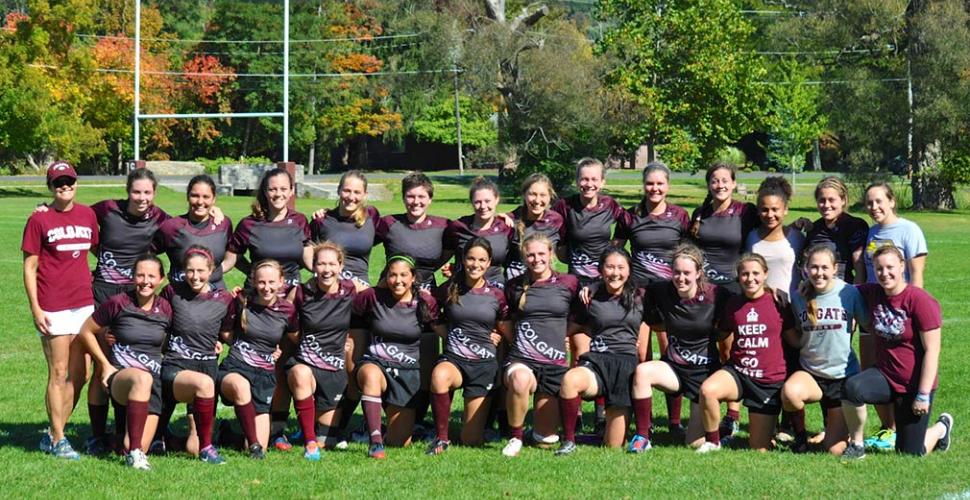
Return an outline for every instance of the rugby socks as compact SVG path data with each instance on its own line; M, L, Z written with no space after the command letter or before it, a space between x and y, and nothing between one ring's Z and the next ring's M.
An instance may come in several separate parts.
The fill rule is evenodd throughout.
M127 428L126 424L127 412L126 407L117 402L112 399L112 408L113 406L115 420L114 425L115 434L119 437L118 442L123 443L125 433ZM123 447L119 443L119 447Z
M633 399L632 401L635 418L636 433L650 440L650 433L652 414L652 398L645 398L643 399Z
M795 437L802 440L807 438L805 419L805 410L803 409L790 412L790 418L792 427L795 433Z
M353 415L360 401L356 399L352 399L346 396L346 393L345 396L338 404L338 408L340 417L336 427L336 433L342 436L346 435L348 426Z
M148 414L149 401L139 401L129 400L126 408L127 428L129 439L129 450L142 450L142 440Z
M511 438L515 438L521 441L525 440L524 439L524 426L510 426L510 434Z
M450 412L452 403L452 397L450 393L446 392L441 394L431 393L431 403L434 421L438 440L448 441Z
M573 398L568 399L560 397L559 400L560 410L560 414L566 416L571 415L575 415L580 411L582 403L582 399L578 396ZM577 419L571 418L562 418L562 422L565 441L571 442L575 442Z
M259 443L258 436L256 430L256 410L251 400L250 402L244 405L234 405L234 411L241 426L249 446Z
M679 394L677 395L673 395L665 394L669 425L674 426L681 426L681 417L683 396Z
M109 409L108 405L97 405L88 403L88 406L91 429L93 437L101 437L106 434L108 414Z
M301 430L302 430L305 444L316 440L315 415L315 401L313 395L301 400L294 399L294 405Z
M370 396L364 395L361 398L365 420L371 444L382 444L383 440L381 432L381 423L382 401L380 396Z
M733 422L738 422L740 418L740 414L739 410L734 410L728 409L726 415L726 417L732 421Z
M705 441L715 444L720 444L720 436L719 432L716 428L714 431L705 431Z
M216 397L207 398L195 397L192 407L192 411L200 444L199 445L200 450L212 445L212 436L215 419L216 401Z

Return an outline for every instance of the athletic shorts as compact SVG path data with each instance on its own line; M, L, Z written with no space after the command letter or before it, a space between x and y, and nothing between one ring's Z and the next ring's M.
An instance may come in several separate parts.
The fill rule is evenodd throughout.
M322 369L299 360L295 358L291 358L285 366L287 372L298 364L303 365L309 368L314 378L316 387L314 392L315 408L317 411L324 412L336 408L343 397L344 393L348 384L348 378L347 371L344 369L334 371Z
M617 407L626 408L632 406L630 390L632 385L631 381L638 363L635 355L628 355L587 352L579 357L578 366L583 367L591 371L596 379L599 395L604 396L606 407Z
M218 368L216 383L221 392L222 382L227 375L234 373L244 377L249 383L251 387L251 398L257 414L269 413L276 382L274 371L255 368L233 357L227 357ZM225 406L233 406L232 402L223 396L222 401Z
M536 394L544 394L558 397L563 378L568 369L566 366L536 363L519 359L510 359L505 365L503 371L505 377L508 377L513 371L521 368L515 368L519 366L529 369L533 374L536 379Z
M75 335L79 333L81 327L87 319L94 311L94 305L88 305L79 307L57 311L43 311L50 323L48 327L49 335L43 335L38 330L38 336L44 337L49 336Z
M475 361L467 360L455 355L446 354L438 358L437 363L441 363L446 361L454 365L460 372L462 379L463 398L477 398L487 396L492 390L495 385L495 380L498 369L498 365L495 359L479 361Z
M153 379L150 398L149 401L149 414L156 415L161 415L163 406L162 395L162 384L160 376L149 372L145 372L151 374ZM126 368L115 366L119 370L111 375L108 380L107 387L109 396L111 393L111 387L116 375ZM112 397L111 399L119 406L124 406Z
M721 368L733 377L738 388L739 398L751 413L771 415L779 415L781 410L781 389L784 383L766 384L758 382L746 375L740 373L729 365Z
M833 408L840 408L844 390L845 378L837 379L826 379L812 374L813 378L821 390L822 394L822 398L820 404L823 410L827 411Z
M105 302L111 297L118 294L132 292L135 288L135 284L116 284L97 281L92 282L92 290L96 307Z
M386 381L386 389L382 396L383 402L400 408L416 408L419 402L418 394L420 390L421 380L420 369L416 366L409 368L391 365L383 360L365 354L356 366L354 371L359 371L361 367L367 364L372 364L378 367L383 371Z
M161 376L163 401L166 408L175 407L179 402L175 399L174 392L174 380L179 373L184 370L188 370L200 373L209 376L215 382L218 376L218 363L216 359L208 360L195 360L171 358L165 358L162 363Z
M677 377L679 384L679 391L675 394L682 394L689 400L694 403L699 403L699 398L700 388L704 381L712 374L721 368L720 364L715 362L705 366L685 365L678 364L663 356L661 360L668 364Z

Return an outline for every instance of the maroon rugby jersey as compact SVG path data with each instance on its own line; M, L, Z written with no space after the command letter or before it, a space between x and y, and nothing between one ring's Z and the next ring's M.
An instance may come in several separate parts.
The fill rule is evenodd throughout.
M668 203L666 209L663 213L652 215L648 213L641 214L641 205L632 206L618 218L614 238L629 241L633 260L632 277L637 286L643 287L651 283L667 281L672 277L672 255L675 248L688 233L689 219L686 209Z
M786 375L786 365L783 352L783 331L794 327L794 318L789 307L780 307L771 293L765 292L761 297L752 300L742 295L729 298L719 324L720 330L735 334L731 352L731 364L736 371L749 377L758 383L773 384L784 382Z
M37 288L39 306L45 311L53 312L91 305L94 303L91 285L92 276L87 263L87 255L90 248L99 244L99 238L96 214L90 207L75 203L70 211L59 211L50 206L47 212L38 212L31 215L24 229L21 250L27 254L38 256Z
M186 213L177 217L171 218L162 223L155 235L154 247L157 253L164 252L170 260L169 282L180 282L185 280L183 265L186 251L193 245L201 245L208 249L213 255L215 267L208 281L219 288L225 288L222 282L223 276L221 265L232 230L232 224L228 216L217 225L211 217L199 222L193 222Z
M151 310L143 310L138 304L134 292L117 294L111 297L97 308L91 319L100 327L109 327L116 340L111 346L109 360L116 369L137 368L159 376L161 372L162 350L173 315L171 305L165 298L155 297Z
M565 342L571 305L578 289L578 281L575 276L555 272L547 279L534 282L525 290L525 275L508 281L505 291L510 310L515 320L515 339L509 353L509 359L563 366L567 366L567 356ZM527 298L524 308L520 308L520 299L524 292Z
M284 269L285 281L289 286L298 286L300 282L300 271L303 266L303 248L309 243L311 236L306 217L301 213L289 209L283 220L273 222L248 216L241 220L228 243L228 250L242 256L248 249L250 262L254 264L265 259L276 259Z
M100 229L97 267L94 272L94 281L113 284L128 285L133 283L133 267L138 257L151 250L154 237L157 230L170 216L157 206L152 206L142 217L136 217L128 213L128 200L105 200L91 206L97 216Z

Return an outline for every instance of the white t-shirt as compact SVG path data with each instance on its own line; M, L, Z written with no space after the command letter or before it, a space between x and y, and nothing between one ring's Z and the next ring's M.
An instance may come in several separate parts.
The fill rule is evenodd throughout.
M804 246L805 238L801 232L792 228L785 228L785 238L777 241L767 241L762 239L757 230L753 230L748 234L745 245L746 251L757 253L766 259L768 267L767 285L773 289L787 293L789 297L795 293L800 280L801 274L797 269L797 262Z

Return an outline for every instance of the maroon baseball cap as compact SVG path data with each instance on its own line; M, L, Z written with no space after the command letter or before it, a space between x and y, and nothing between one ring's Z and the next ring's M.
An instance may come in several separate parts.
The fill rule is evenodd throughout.
M61 177L68 177L73 179L77 179L77 175L76 171L72 165L65 161L56 161L47 169L47 180L48 184Z

